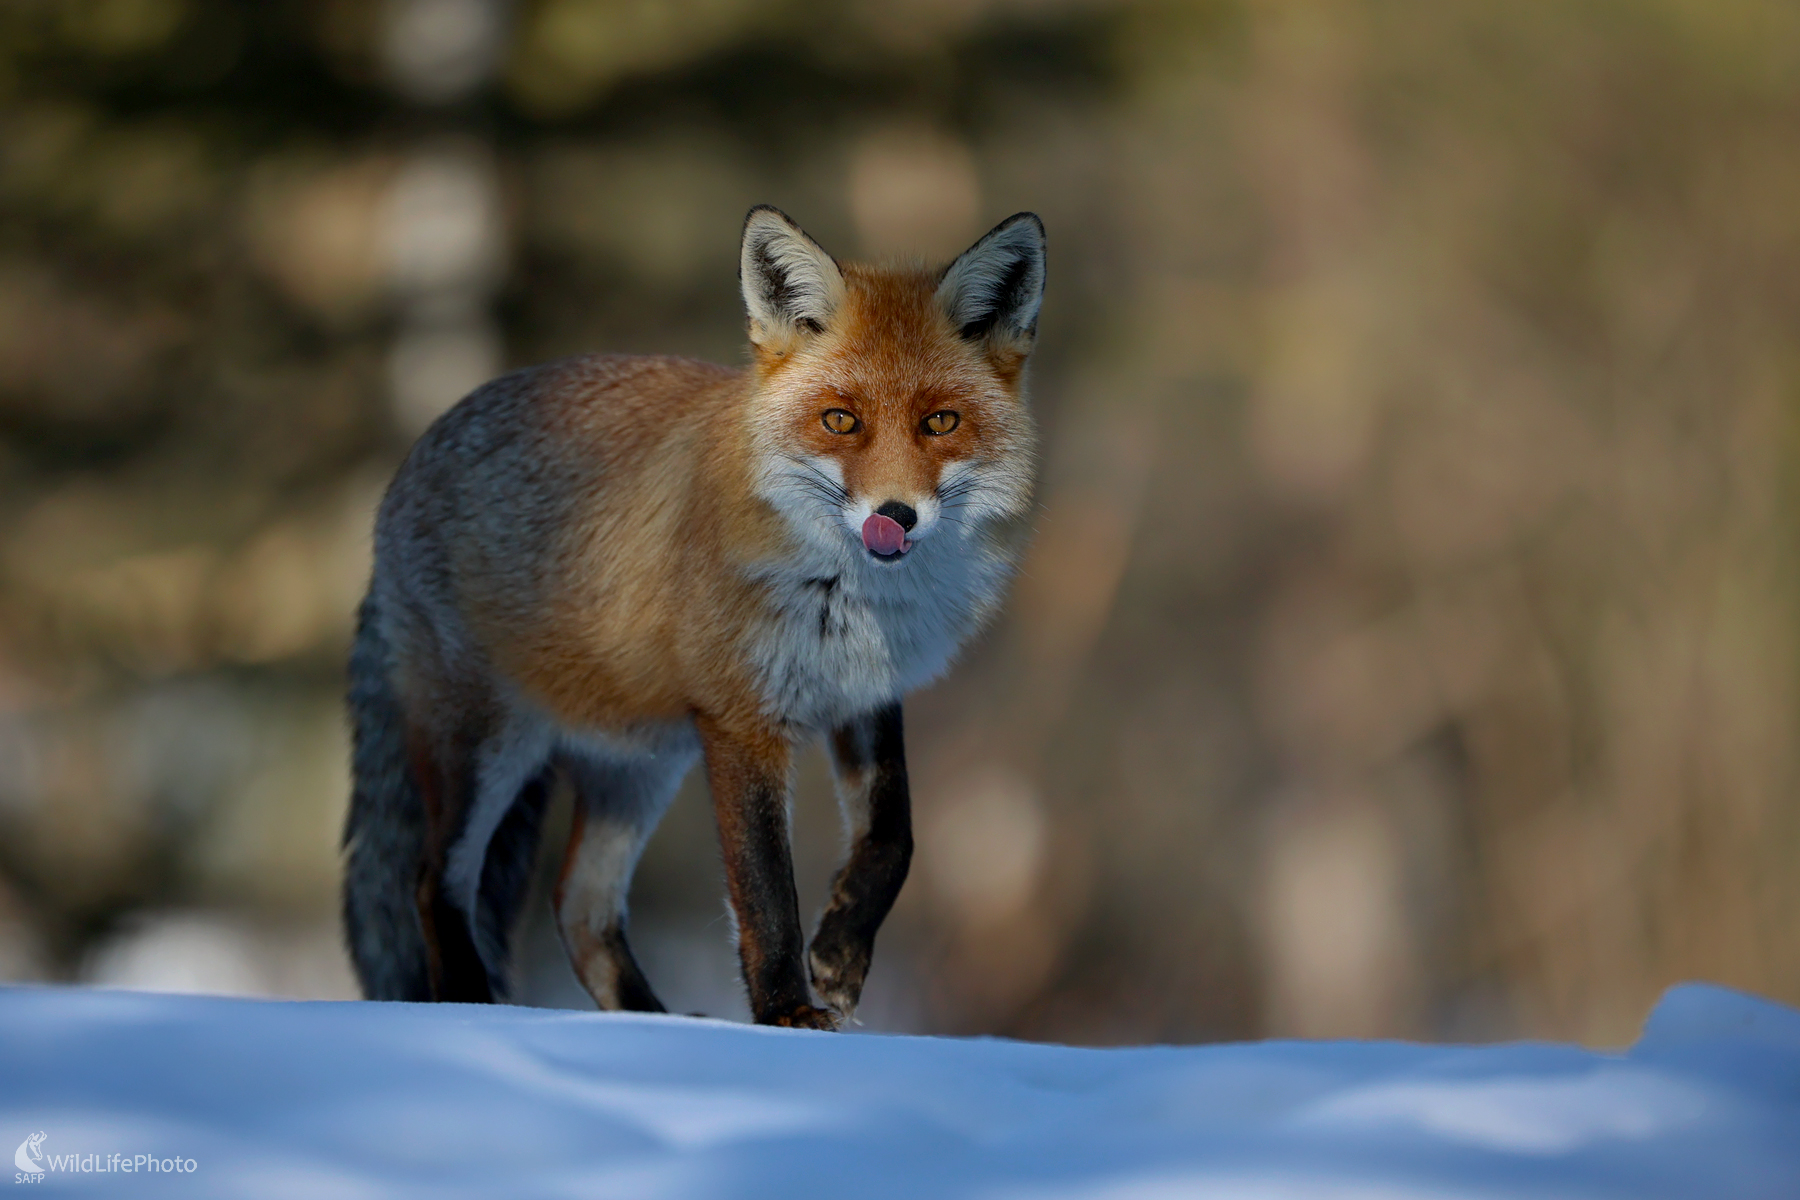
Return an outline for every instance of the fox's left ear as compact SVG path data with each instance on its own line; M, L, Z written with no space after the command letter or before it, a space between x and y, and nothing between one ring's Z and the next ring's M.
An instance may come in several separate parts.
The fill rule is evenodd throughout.
M1033 213L1023 212L1007 218L954 261L945 271L935 295L959 333L968 340L986 340L993 346L1023 355L1029 353L1034 341L1045 280L1045 233L1041 220Z
M749 337L755 346L783 352L803 333L820 333L843 300L845 284L834 259L779 209L762 204L749 211L743 231L740 254L740 283L749 321Z

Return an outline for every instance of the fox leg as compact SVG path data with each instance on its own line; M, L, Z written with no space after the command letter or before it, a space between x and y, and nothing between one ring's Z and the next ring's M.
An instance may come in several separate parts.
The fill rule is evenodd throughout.
M839 797L851 843L849 857L833 882L831 898L810 948L811 979L819 996L847 1020L858 1004L871 961L874 939L906 879L913 847L908 780L904 755L901 705L897 702L832 731L830 744Z
M602 1010L665 1011L633 956L627 938L627 898L632 875L643 846L663 815L694 759L691 750L614 762L570 761L569 774L575 790L574 824L553 899L561 936L578 978Z
M484 910L483 882L500 883L499 876L509 874L509 864L492 862L495 835L523 804L541 805L544 796L531 785L543 776L551 747L550 727L530 713L516 710L494 713L478 709L482 716L471 715L469 724L482 732L459 765L459 776L464 782L464 805L444 860L441 888L468 923L478 956L489 975L489 994L497 999L505 993L510 928L497 912Z
M451 847L461 834L474 788L474 762L477 737L434 737L416 730L410 740L411 767L422 799L426 820L424 851L414 892L426 951L431 1000L487 1004L494 1000L488 972L477 949L467 913L455 903L445 873Z
M740 960L753 1018L760 1024L827 1029L837 1027L835 1014L811 1005L803 959L803 942L788 834L788 797L791 750L786 736L776 728L729 728L703 717L696 721L701 734L719 834L730 902L736 919Z

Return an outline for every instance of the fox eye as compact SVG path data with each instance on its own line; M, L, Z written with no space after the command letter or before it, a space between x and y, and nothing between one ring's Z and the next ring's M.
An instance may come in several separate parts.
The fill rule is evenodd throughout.
M925 417L922 422L922 428L925 433L932 435L942 435L952 432L960 424L960 414L951 410L941 410Z
M850 411L840 408L833 408L823 412L822 421L826 429L837 434L852 434L860 428L860 421Z

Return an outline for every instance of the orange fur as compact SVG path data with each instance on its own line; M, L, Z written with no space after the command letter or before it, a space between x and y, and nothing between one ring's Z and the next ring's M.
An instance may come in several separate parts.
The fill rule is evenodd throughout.
M745 652L759 608L759 587L740 568L787 554L792 538L752 486L751 468L758 439L785 439L840 460L851 493L910 499L933 487L945 462L991 449L995 437L1024 441L1016 354L993 355L958 338L933 300L934 276L920 270L849 266L843 318L811 345L784 353L756 349L752 367L739 372L680 358L574 359L533 372L527 393L544 429L544 447L583 476L547 569L495 569L466 578L469 617L499 666L551 715L572 726L618 729L705 713L732 726L753 729L766 721ZM863 421L862 432L846 437L825 431L819 413L846 406ZM925 414L945 407L960 412L961 422L949 436L928 437L917 430Z

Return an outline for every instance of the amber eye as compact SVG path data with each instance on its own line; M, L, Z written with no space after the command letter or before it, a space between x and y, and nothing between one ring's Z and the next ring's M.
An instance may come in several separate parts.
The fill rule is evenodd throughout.
M925 433L932 435L944 435L956 429L960 422L960 416L956 411L942 410L924 417L921 427Z
M854 414L845 409L834 408L825 411L822 416L822 422L829 431L839 434L848 434L856 432L860 427L860 423Z

